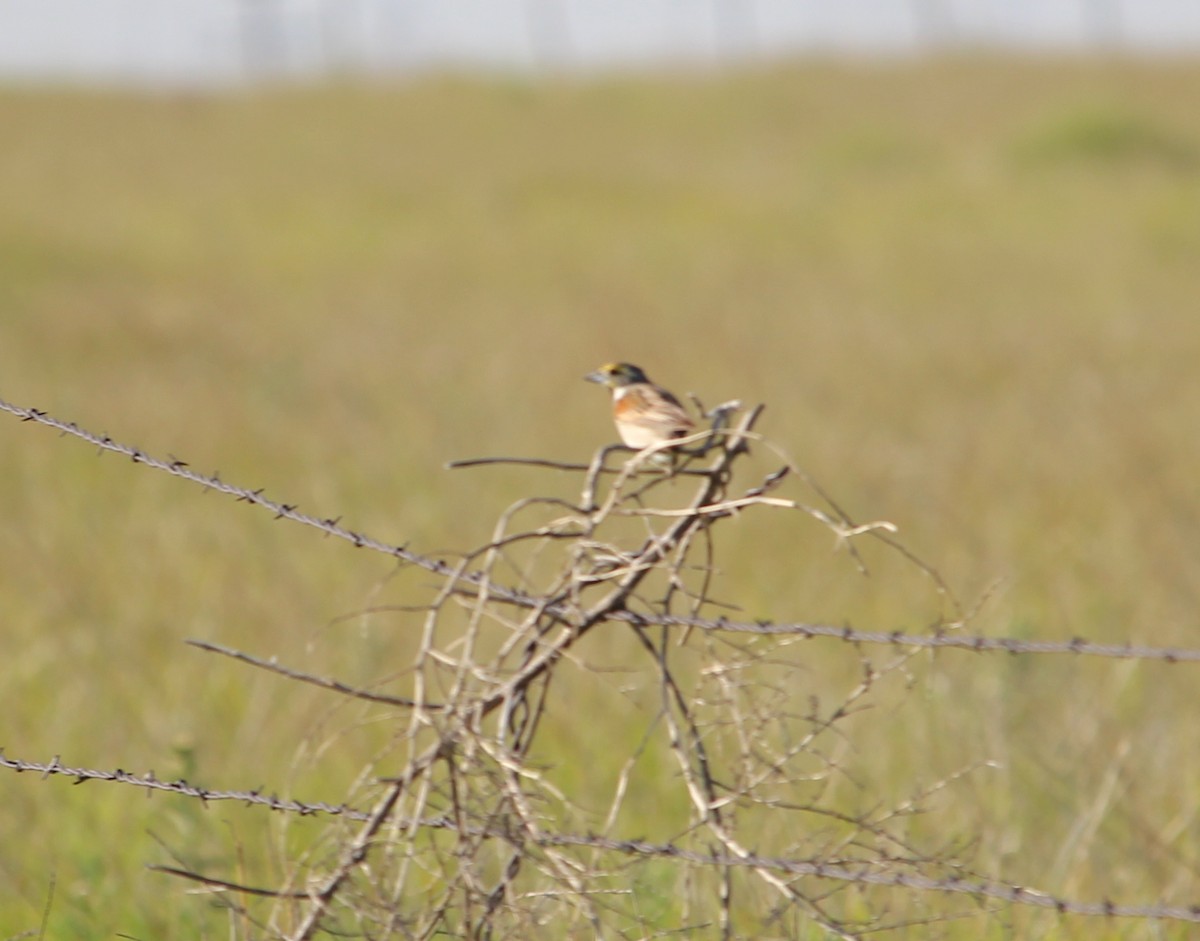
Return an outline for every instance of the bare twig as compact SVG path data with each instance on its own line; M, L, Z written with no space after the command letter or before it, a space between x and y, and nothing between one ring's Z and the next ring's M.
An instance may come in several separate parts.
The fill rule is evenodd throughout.
M182 878L199 883L215 892L232 892L269 898L286 899L307 899L307 893L254 887L214 878L176 867L153 864L149 864L146 868L151 871L157 872Z
M377 693L353 687L334 679L315 675L284 666L271 660L265 660L223 645L196 639L187 639L186 643L199 649L236 659L262 669L308 684L366 701L406 708L413 708L419 705L422 709L439 710L445 707L435 703L418 703L413 699Z

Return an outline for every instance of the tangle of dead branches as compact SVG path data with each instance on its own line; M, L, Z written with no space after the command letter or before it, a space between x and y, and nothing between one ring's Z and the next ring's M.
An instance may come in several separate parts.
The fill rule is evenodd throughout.
M724 620L714 587L721 526L743 513L805 510L853 552L858 537L880 539L922 570L953 614L927 636L959 641L963 614L935 573L896 543L890 523L855 524L827 497L821 510L778 495L784 483L801 472L786 460L754 477L746 460L752 446L769 451L755 430L762 408L739 412L688 442L667 470L649 454L603 448L588 465L523 462L579 477L579 498L530 497L502 512L487 542L451 563L383 544L188 469L183 461L156 459L35 411L0 407L159 468L391 554L434 575L435 586L405 614L418 639L410 663L388 665L404 676L402 695L365 689L198 640L197 646L382 709L395 731L390 749L336 802L303 803L249 791L217 791L148 776L25 762L0 754L3 768L124 784L206 801L237 800L286 814L315 816L329 823L321 848L294 860L282 885L252 884L187 865L156 868L197 884L240 912L257 937L473 938L854 937L912 924L889 913L889 892L936 893L967 905L925 905L929 922L968 916L1002 905L1033 905L1071 914L1200 921L1200 909L1079 902L976 876L961 865L954 845L920 846L906 825L952 777L926 785L901 801L846 801L840 794L854 721L886 677L904 677L920 638L814 625L758 625ZM858 652L858 674L834 702L819 702L794 683L790 643L817 636L890 645L879 663ZM612 731L623 719L629 728L614 742ZM1195 651L1175 651L1169 659L1194 659ZM1074 641L1063 652L1090 653ZM512 461L463 461L459 467Z

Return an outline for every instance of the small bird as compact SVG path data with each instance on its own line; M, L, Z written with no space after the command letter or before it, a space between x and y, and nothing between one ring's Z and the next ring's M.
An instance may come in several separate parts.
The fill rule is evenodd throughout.
M642 369L629 363L609 363L584 377L588 381L599 383L611 389L613 394L613 416L617 431L624 444L639 451L648 447L688 436L695 430L695 424L679 401L673 394L650 381Z

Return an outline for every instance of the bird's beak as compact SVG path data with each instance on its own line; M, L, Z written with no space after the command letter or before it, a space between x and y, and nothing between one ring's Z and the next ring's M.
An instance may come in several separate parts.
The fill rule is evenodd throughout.
M583 377L585 381L603 384L607 383L608 377L599 371L595 371L588 374Z

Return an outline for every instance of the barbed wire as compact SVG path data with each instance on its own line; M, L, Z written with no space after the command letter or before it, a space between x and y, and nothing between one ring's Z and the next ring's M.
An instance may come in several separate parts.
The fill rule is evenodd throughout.
M209 475L194 471L186 461L176 458L162 459L135 447L118 442L108 436L94 433L35 408L24 408L0 399L0 409L26 421L47 426L90 443L103 450L129 457L134 463L141 464L200 485L205 489L219 492L268 511L277 519L285 519L315 528L329 535L349 542L355 546L381 552L439 575L451 575L455 569L446 562L409 551L405 546L388 543L338 525L341 518L319 518L298 511L297 504L282 503L266 497L262 489L251 489L227 483L220 479L219 472ZM513 601L523 594L515 591Z
M871 885L911 888L920 890L959 893L991 898L1006 902L1051 908L1061 914L1122 917L1200 922L1200 904L1188 906L1152 905L1123 905L1107 900L1100 902L1077 902L1019 885L952 876L940 879L913 873L872 871L818 861L759 856L703 853L668 844L659 844L638 840L618 840L591 835L547 835L543 837L545 843L615 851L627 854L679 859L702 865L774 869L789 874ZM908 860L896 858L889 862L904 863Z
M928 634L913 634L900 631L884 632L859 630L850 627L800 622L774 622L769 620L746 622L678 615L644 614L626 611L614 615L614 619L645 626L691 627L713 632L725 632L768 636L831 637L855 644L878 644L919 648L948 648L980 653L989 652L1090 655L1109 658L1179 662L1200 662L1200 649L1171 647L1165 648L1128 644L1108 644L1093 642L1077 637L1067 641L1046 641L952 633L941 627Z
M57 755L49 762L32 762L11 758L0 747L0 766L19 773L32 772L39 774L43 779L53 776L61 776L75 779L75 785L91 781L103 781L135 786L151 791L167 792L198 799L204 803L231 801L267 807L272 810L307 816L322 814L339 816L354 820L365 820L368 815L345 804L330 804L322 802L303 802L264 793L260 790L224 790L207 788L189 783L185 779L167 780L158 779L153 771L138 774L121 769L105 770L63 765Z
M1169 663L1200 662L1200 649L1092 642L1078 636L1066 641L1035 640L963 634L940 629L928 634L860 630L846 626L799 622L750 621L617 611L611 617L631 624L757 635L789 635L805 638L825 637L853 644L885 645L931 649L944 648L978 653L1041 654L1070 654L1132 660L1155 660ZM41 424L147 466L236 498L272 513L274 517L310 526L357 547L379 552L434 573L478 587L483 577L444 561L342 526L339 517L323 518L300 512L296 506L267 498L262 489L251 489L224 482L217 473L209 475L194 471L185 460L158 458L136 447L123 444L106 435L97 434L35 408L21 407L0 399L0 409L26 422ZM530 610L555 610L544 601L516 588L488 582L490 597ZM476 463L494 463L501 459L453 462L453 466L470 466ZM546 465L570 469L586 469L590 465L564 465L547 460Z
M1200 904L1177 906L1161 904L1122 904L1111 901L1085 902L1063 898L1025 886L955 876L939 878L913 873L880 871L870 868L856 868L809 859L699 852L671 843L659 843L637 839L617 839L594 834L548 833L539 831L535 840L541 846L570 847L671 860L706 866L764 868L784 873L859 884L965 894L1011 903L1048 908L1062 914L1200 922ZM0 766L19 773L32 772L46 778L57 775L75 779L77 785L93 779L197 798L204 803L229 800L302 816L327 815L365 822L371 815L347 805L285 799L256 790L219 790L191 784L184 780L167 781L158 779L152 771L140 775L120 769L106 770L63 765L57 755L50 762L33 762L8 757L0 748ZM449 815L402 822L405 827L458 831L475 838L511 836L505 831L473 826L462 827ZM172 867L150 866L157 871L205 882L215 887L254 894L303 898L307 895L248 887ZM898 857L891 862L909 862Z

